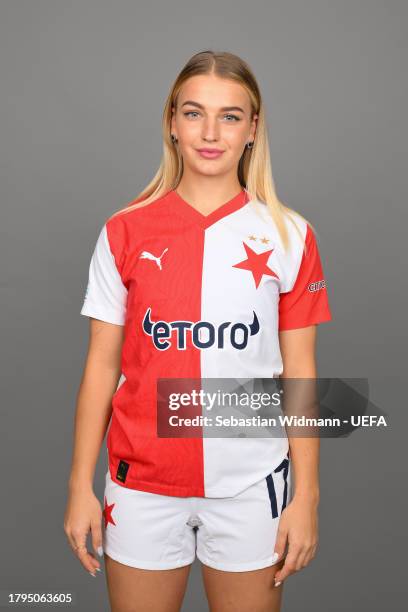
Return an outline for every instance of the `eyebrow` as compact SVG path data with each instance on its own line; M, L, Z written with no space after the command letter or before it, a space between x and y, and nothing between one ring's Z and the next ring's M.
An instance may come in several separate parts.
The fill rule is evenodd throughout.
M221 107L220 110L223 111L233 111L231 110L239 111L243 113L244 113L244 111L241 107L237 106L231 106L227 107ZM190 105L195 106L201 109L204 109L204 106L197 102L191 100L187 100L180 106Z

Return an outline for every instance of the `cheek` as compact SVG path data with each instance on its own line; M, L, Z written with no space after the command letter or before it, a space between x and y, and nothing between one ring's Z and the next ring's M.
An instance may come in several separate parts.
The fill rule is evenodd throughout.
M231 150L236 152L237 154L241 153L246 143L247 137L247 131L243 128L238 127L240 126L235 126L235 129L226 130L224 135L224 139L227 144Z
M190 144L191 143L196 142L200 135L200 130L198 122L193 122L187 123L187 122L182 125L182 127L178 129L179 140L186 144Z

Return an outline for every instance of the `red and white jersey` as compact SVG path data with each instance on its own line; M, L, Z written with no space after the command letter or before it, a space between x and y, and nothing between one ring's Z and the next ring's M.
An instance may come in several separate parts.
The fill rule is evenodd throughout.
M292 246L285 253L275 224L265 204L249 198L245 189L208 215L201 214L173 190L151 203L127 213L110 217L102 227L89 267L89 280L81 314L125 327L121 364L122 379L112 399L112 417L107 439L110 475L114 481L128 488L173 496L226 497L235 495L266 476L286 457L289 447L287 437L231 438L202 437L180 438L160 438L157 434L157 378L271 378L279 376L283 371L278 332L331 321L331 316L320 256L314 234L306 222L294 215L301 237L289 219L285 218Z

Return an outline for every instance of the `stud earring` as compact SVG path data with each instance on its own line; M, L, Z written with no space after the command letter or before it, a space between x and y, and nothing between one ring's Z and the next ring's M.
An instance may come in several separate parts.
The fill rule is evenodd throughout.
M172 133L171 135L171 139L173 143L179 142L178 141L178 140Z
M254 144L253 140L252 142L247 143L247 145L246 145L248 149L252 149Z

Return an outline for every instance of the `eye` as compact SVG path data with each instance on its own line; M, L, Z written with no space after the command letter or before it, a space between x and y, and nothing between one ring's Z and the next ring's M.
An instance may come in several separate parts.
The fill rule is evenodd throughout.
M231 114L227 114L223 116L226 117L232 118L233 121L232 122L237 121L237 122L241 120L240 119L238 116ZM188 111L183 113L184 116L190 116L194 115L196 116L200 114L196 111ZM231 121L228 120L227 122L231 122Z

